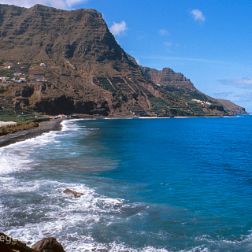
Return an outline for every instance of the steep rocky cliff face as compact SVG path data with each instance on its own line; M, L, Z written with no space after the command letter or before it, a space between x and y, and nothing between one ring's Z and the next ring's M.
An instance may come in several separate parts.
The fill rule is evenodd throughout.
M146 67L143 67L142 70L146 78L156 84L161 92L165 94L169 94L174 97L174 99L181 102L178 109L183 107L185 112L187 108L191 111L192 115L212 115L216 112L216 115L220 113L231 115L247 113L245 109L227 100L215 99L206 95L195 88L192 82L182 74L174 72L171 68L165 68L160 71L158 70Z
M247 114L246 110L244 110L246 109L242 107L238 105L237 105L232 102L228 100L222 99L218 99L218 102L222 104L227 112L235 115L238 114L236 115L243 114Z
M144 74L147 78L152 80L154 83L158 85L158 84L169 87L173 87L175 89L184 89L193 91L197 91L189 79L186 78L183 74L174 72L173 70L169 68L165 68L160 71L151 68L145 67L142 68Z
M199 92L183 75L175 73L170 69L165 69L161 72L153 69L139 67L135 60L120 47L109 30L100 13L91 9L83 9L71 11L65 11L39 5L27 9L14 6L0 5L0 76L2 80L0 91L0 104L1 108L11 107L17 110L33 110L50 114L67 113L80 113L109 116L130 116L134 115L155 116L188 115L219 115L232 114L234 111L226 110L223 104Z

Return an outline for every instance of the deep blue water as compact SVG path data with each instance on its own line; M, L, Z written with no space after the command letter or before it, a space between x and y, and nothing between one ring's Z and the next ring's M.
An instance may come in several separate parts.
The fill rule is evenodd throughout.
M174 251L252 251L252 116L227 118L146 119L116 120L95 120L65 121L61 132L54 132L0 149L1 174L0 183L0 228L5 232L22 239L33 241L47 235L56 236L66 247L68 251L88 251L94 249L106 249L112 251L138 250L145 251L167 250ZM72 188L85 194L81 199L73 199L63 194L64 188Z

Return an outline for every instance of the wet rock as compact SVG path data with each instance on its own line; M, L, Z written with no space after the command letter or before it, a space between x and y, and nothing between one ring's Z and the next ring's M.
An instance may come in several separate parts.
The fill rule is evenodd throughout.
M76 198L78 198L84 195L84 194L70 189L68 188L63 191L63 192L68 195L73 196Z
M64 248L62 246L55 238L51 237L50 238L46 238L34 244L32 247L33 250L39 252L65 252Z
M27 246L26 245L26 244L19 241L8 236L3 233L0 233L0 251L3 252L36 252L36 251L32 249ZM56 251L55 249L55 252L57 252L61 250Z
M52 237L46 238L38 242L32 246L32 248L29 247L24 243L12 238L3 233L0 233L0 251L3 252L65 252L64 248L62 246L56 239Z

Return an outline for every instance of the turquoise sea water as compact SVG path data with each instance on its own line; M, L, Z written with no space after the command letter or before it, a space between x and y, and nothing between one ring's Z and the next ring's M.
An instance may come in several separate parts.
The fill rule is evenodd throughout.
M63 243L69 252L101 250L124 251L252 251L252 116L227 118L146 119L112 120L81 120L63 121L63 131L47 133L39 137L5 147L0 149L0 230L25 241L34 242L45 236L55 236ZM62 193L65 188L71 188L83 193L83 197L74 199Z

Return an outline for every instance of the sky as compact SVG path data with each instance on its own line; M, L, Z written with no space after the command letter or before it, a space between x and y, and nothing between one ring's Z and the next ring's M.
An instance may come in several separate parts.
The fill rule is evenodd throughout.
M141 65L161 69L165 67L169 67L176 71L181 72L192 81L197 88L211 96L218 98L229 99L245 107L247 111L252 112L252 31L251 26L252 0L176 0L61 0L0 0L0 3L13 4L28 7L38 3L64 9L94 8L101 12L111 31L122 48L134 57Z

